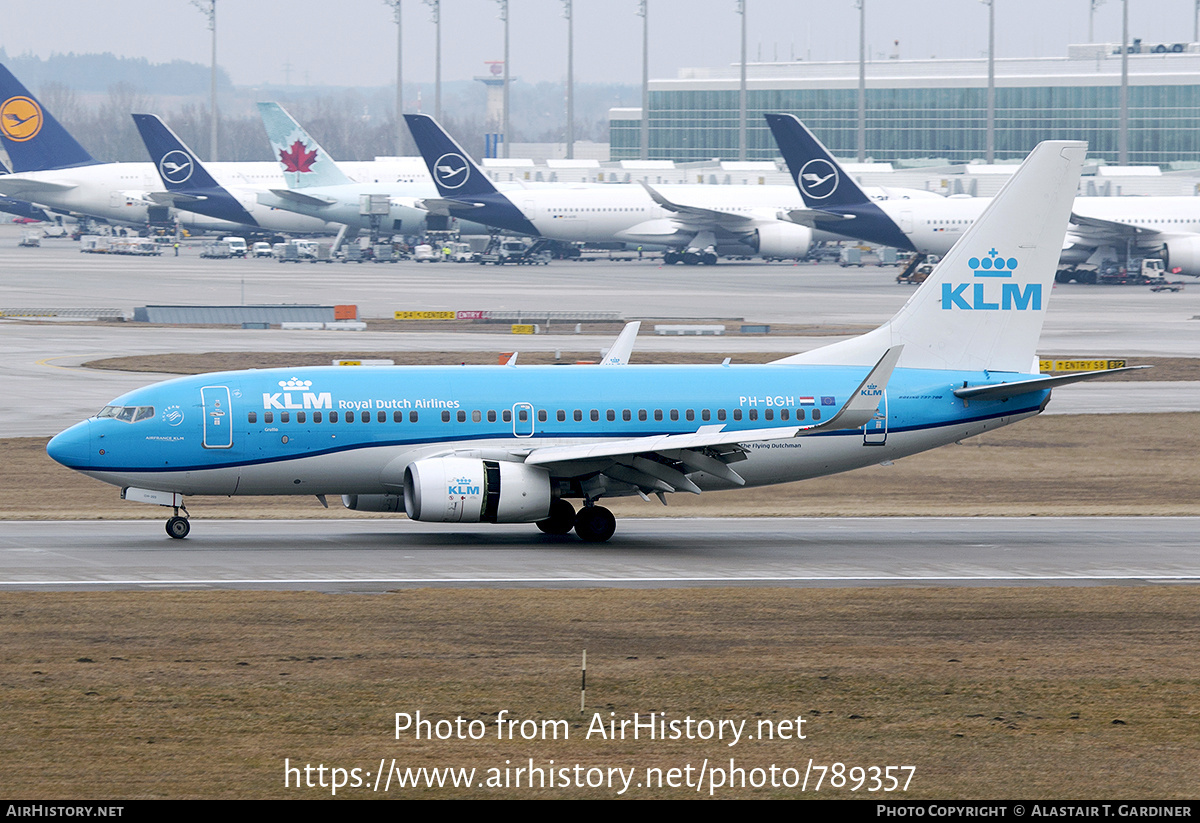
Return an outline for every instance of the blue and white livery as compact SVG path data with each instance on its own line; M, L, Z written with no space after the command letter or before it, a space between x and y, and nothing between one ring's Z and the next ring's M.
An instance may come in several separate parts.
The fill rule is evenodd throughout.
M894 318L866 335L764 365L660 366L627 365L633 331L624 332L605 359L611 366L398 367L359 369L301 367L183 377L128 393L52 440L47 451L57 462L124 489L124 498L176 507L166 529L173 538L188 534L185 495L339 495L348 509L397 512L429 522L535 523L548 534L573 531L584 541L606 541L616 530L613 515L600 504L605 498L735 489L801 480L904 457L1036 415L1046 406L1053 386L1094 376L1045 377L1036 373L1035 350L1086 145L1060 141L1040 144L964 238Z

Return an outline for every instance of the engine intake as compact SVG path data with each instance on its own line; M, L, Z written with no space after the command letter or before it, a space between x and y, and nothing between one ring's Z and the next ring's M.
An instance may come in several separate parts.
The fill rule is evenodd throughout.
M772 258L797 258L807 256L812 240L812 232L810 228L797 224L780 221L774 224L760 226L751 236L749 243L760 256Z

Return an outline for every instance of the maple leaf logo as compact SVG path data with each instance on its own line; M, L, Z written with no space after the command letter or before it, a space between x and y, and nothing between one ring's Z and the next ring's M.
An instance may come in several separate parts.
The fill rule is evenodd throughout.
M292 145L289 150L280 151L280 161L284 164L285 171L290 172L306 173L312 171L312 166L316 159L317 154L316 150L309 152L303 144L297 140Z

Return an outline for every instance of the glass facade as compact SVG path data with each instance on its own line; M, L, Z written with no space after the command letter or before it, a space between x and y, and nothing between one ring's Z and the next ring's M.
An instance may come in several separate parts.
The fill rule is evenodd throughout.
M867 90L866 155L878 161L936 157L963 163L986 155L986 88L904 88ZM1119 87L1106 85L996 88L996 159L1022 159L1038 142L1048 139L1083 139L1089 143L1089 157L1118 162ZM650 98L650 159L683 161L738 160L738 90L694 90L651 91ZM1129 163L1163 165L1171 161L1200 161L1200 82L1195 85L1130 86L1129 92ZM809 89L750 90L747 105L747 160L770 160L780 155L762 115L771 112L796 113L837 156L854 157L857 150L857 89ZM613 120L610 124L611 160L639 158L640 120Z

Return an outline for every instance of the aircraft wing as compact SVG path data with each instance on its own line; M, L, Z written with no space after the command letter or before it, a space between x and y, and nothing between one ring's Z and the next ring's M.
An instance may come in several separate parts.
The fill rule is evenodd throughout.
M5 194L33 196L39 193L56 193L68 191L78 186L72 183L65 183L23 178L13 175L6 175L0 182L0 188Z
M1123 239L1153 236L1159 234L1158 230L1141 227L1122 222L1105 220L1098 218L1082 216L1077 213L1072 212L1068 229L1068 235L1079 238L1082 242L1111 242L1116 239Z
M676 214L682 219L692 222L698 221L709 224L717 224L729 227L735 227L754 222L755 218L751 216L675 203L669 200L643 181L639 181L654 201L663 208Z
M686 491L699 494L700 489L686 477L686 473L702 471L738 485L744 485L744 481L728 464L743 459L743 443L791 439L819 432L858 428L866 424L875 416L883 392L904 346L893 346L884 354L838 411L828 420L804 425L728 431L723 424L701 426L695 433L653 436L575 445L534 448L525 459L526 464L545 466L556 474L572 475L598 473L649 492Z
M269 191L281 199L291 201L305 206L322 207L331 205L337 202L336 198L315 195L303 193L298 190L288 189L270 189Z

